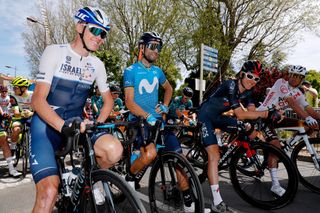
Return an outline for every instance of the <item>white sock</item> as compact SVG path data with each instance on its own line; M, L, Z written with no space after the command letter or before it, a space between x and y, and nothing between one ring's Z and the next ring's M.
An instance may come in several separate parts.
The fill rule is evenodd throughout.
M12 171L14 168L12 159L13 161L13 158L11 157L10 157L6 158L6 160L8 165L9 171Z
M272 181L272 186L279 185L280 185L278 178L278 169L276 168L270 168L270 173Z
M217 184L218 185L213 185L209 186L211 187L211 189L213 197L213 201L214 205L217 205L221 203L222 201L222 199L220 193L219 185Z

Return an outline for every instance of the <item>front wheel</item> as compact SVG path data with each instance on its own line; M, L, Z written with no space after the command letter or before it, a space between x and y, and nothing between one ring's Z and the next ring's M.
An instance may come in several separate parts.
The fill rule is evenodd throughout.
M147 213L143 205L135 191L126 183L124 179L115 173L109 170L104 170L100 169L92 172L91 177L92 190L87 190L85 189L81 199L80 204L79 210L84 213L91 212L91 213L106 212L111 213L115 212L120 213L126 213L130 212L135 213ZM116 201L115 198L119 192L126 198L120 201Z
M270 210L280 208L290 203L294 198L297 191L298 183L298 179L297 172L292 162L288 156L279 149L272 145L262 142L254 142L249 144L250 150L255 153L252 157L248 158L246 150L242 147L238 149L232 157L229 166L230 179L236 192L240 195L239 196L249 203L259 208ZM272 181L268 166L268 160L270 155L278 159L278 170L277 174L281 187L285 189L285 193L281 196L276 195L271 191Z
M196 173L191 165L185 158L178 154L173 152L166 152L160 154L154 163L151 170L149 180L149 197L151 212L160 212L159 210L166 212L204 212L204 201L202 189L200 182ZM186 203L186 199L183 198L183 194L178 182L177 172L184 175L186 177L187 185L185 192L187 191L191 197L188 204Z
M309 152L306 147L305 141L301 141L298 145L296 145L292 153L291 158L295 165L298 171L299 175L300 181L304 186L312 191L320 194L320 170L316 168L315 164ZM318 158L320 155L320 138L310 138L309 140L310 144L314 149L317 154ZM318 160L319 165L320 164L320 160Z

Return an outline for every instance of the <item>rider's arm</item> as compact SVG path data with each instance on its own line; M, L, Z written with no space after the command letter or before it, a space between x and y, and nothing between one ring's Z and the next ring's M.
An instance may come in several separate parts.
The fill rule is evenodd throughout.
M111 112L113 108L114 102L112 97L111 94L110 90L105 91L107 92L101 92L101 94L103 101L103 105L101 109L100 108L100 113L97 119L97 122L105 122L106 118L107 119Z
M314 110L314 108L310 106L306 106L308 107L305 107L306 112L312 117L315 119L320 120L320 114Z
M64 121L50 106L46 100L50 90L50 84L43 82L37 82L32 98L32 100L31 105L35 112L47 123L51 126L59 132L64 124Z
M236 117L240 120L249 119L256 119L260 117L263 118L267 118L268 114L268 111L245 111L242 107L238 107L234 109L234 113Z
M309 115L296 101L292 96L285 98L285 100L293 111L297 113L297 115L303 119L306 119Z
M125 95L125 102L126 106L130 111L132 113L135 115L145 117L143 118L147 118L148 114L148 113L143 110L140 106L135 103L134 98L134 87L127 87L124 89Z
M171 85L170 84L168 80L166 80L162 85L165 91L164 94L164 98L163 103L165 106L169 106L170 102L170 101L172 97L173 90Z

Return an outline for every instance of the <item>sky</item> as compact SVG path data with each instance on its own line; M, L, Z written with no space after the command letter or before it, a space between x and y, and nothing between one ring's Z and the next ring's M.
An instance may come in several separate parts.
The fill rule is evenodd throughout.
M24 49L24 45L21 34L27 30L27 25L35 23L30 23L25 19L29 16L37 17L41 21L41 17L37 8L38 0L14 0L16 1L8 0L0 0L0 24L1 28L0 37L0 73L14 75L16 67L16 74L21 76L30 77L30 71L26 56ZM302 39L298 41L297 45L292 49L287 52L288 55L286 63L305 66L307 70L312 69L320 71L320 38L311 33L306 32L301 35ZM7 65L13 68L6 68Z

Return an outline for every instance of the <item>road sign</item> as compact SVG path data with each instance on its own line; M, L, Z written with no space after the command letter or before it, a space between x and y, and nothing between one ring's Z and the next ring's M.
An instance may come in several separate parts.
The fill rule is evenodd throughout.
M217 72L218 70L218 50L214 48L204 45L203 46L203 59L202 61L203 65L203 69L208 71Z

